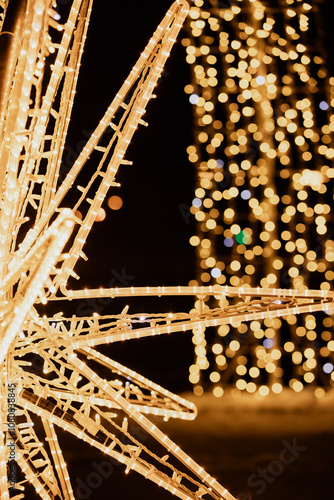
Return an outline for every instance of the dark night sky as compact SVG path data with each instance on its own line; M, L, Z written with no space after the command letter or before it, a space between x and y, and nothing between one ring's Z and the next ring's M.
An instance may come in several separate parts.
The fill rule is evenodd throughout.
M133 161L133 166L122 166L115 180L121 183L121 188L111 188L108 196L114 194L121 196L125 203L120 211L111 211L105 201L106 219L95 224L84 249L89 258L89 262L80 262L76 270L82 279L78 282L72 281L72 288L109 286L115 276L112 286L130 286L187 284L195 275L195 255L188 242L194 231L194 222L188 217L187 209L193 197L194 171L187 159L186 148L191 142L191 108L183 89L190 79L180 35L156 90L157 98L150 101L144 119L149 123L149 127L139 127L124 158ZM70 166L120 87L172 2L165 1L95 2L84 53L67 148L64 157L65 166ZM115 344L105 353L170 389L179 391L191 388L188 379L188 368L193 359L191 333ZM185 311L192 307L192 298L181 299L154 299L131 300L129 312ZM106 306L96 301L67 304L65 314L76 314L79 305L81 314L91 314L96 310L102 314L119 314L128 301L117 300ZM126 283L118 281L117 276L126 276Z
M193 232L193 225L182 216L179 205L191 203L194 177L191 165L187 162L186 145L190 143L191 109L182 90L188 81L188 71L179 37L157 88L157 98L149 103L144 119L149 123L149 127L139 127L126 156L135 165L121 167L117 179L122 185L121 189L113 188L109 193L119 195L125 200L121 211L113 212L106 206L107 216L105 221L96 225L87 248L88 254L96 255L94 247L99 243L99 256L94 263L94 277L88 269L87 279L101 285L110 269L120 270L125 267L128 275L135 276L131 285L187 283L194 276L194 257L188 241ZM82 140L82 125L87 132L94 127L134 64L170 4L170 0L155 2L95 2L83 62L74 119L72 146Z

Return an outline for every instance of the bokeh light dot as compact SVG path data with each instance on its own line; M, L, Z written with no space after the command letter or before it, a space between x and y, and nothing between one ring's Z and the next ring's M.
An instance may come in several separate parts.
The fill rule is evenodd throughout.
M103 221L105 219L106 215L106 213L105 211L101 206L98 210L97 215L96 213L95 221L98 222Z
M220 269L216 267L211 270L211 274L213 278L217 278L221 276L221 274L222 274Z
M328 374L332 373L332 372L334 369L334 367L332 363L326 363L323 367L323 371Z
M119 210L123 205L123 201L121 197L116 195L112 195L114 196L109 197L108 202L108 207L113 210Z

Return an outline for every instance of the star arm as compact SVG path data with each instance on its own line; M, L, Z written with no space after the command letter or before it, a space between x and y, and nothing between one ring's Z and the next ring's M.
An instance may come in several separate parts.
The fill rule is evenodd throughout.
M19 421L16 426L16 446L17 462L26 478L33 486L41 498L47 500L51 500L56 496L61 495L58 482L54 470L53 465L47 453L37 435L34 429L34 424L27 412L22 411L18 411L18 416L17 420ZM24 490L24 480L19 489Z
M56 432L53 424L49 422L49 420L45 418L42 418L42 421L46 436L51 452L51 454L59 480L64 500L75 500L66 464L61 450Z
M204 329L211 326L217 326L259 320L267 318L282 317L294 314L301 314L322 311L329 313L334 307L332 292L317 290L300 291L296 290L246 289L221 287L220 295L218 287L211 290L201 288L192 292L191 287L184 287L184 293L195 294L199 297L198 308L186 313L181 312L153 314L130 314L126 311L121 314L113 316L101 316L96 313L91 317L73 317L69 319L63 318L59 319L58 334L58 339L54 338L56 344L71 345L72 349L77 349L133 339L180 332L180 333L196 329ZM203 300L210 293L221 299L220 306L214 309L210 309L205 306ZM158 291L152 291L152 295L172 294L177 295L175 289L167 290L160 286ZM226 300L228 295L236 298L235 303L231 303ZM145 295L147 289L143 288L138 295Z
M38 296L43 290L43 285L47 280L68 239L72 229L73 223L70 210L64 210L49 229L42 241L41 248L37 243L36 250L43 248L44 252L42 256L37 260L37 264L27 279L24 288L19 290L12 301L10 313L3 320L3 329L0 341L0 364L4 361L11 344L21 328L26 317ZM2 294L2 300L6 303L4 294ZM30 257L26 259L29 263Z

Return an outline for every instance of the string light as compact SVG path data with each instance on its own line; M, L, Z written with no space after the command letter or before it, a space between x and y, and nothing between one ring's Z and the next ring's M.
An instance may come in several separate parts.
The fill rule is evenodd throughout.
M120 186L114 180L120 166L132 163L123 158L138 125L147 125L142 118L188 10L188 4L183 0L174 2L154 34L71 169L61 181L59 172L91 9L91 0L73 0L64 24L58 24L61 18L41 0L34 0L27 9L18 60L13 56L17 69L12 82L12 94L0 119L0 129L3 139L0 146L1 184L3 191L0 218L1 283L0 288L2 335L0 345L0 362L2 367L0 463L0 498L9 498L6 465L6 389L8 380L17 388L18 421L16 431L17 462L26 478L41 498L58 497L75 499L55 428L55 424L124 464L126 473L135 470L184 500L189 500L203 495L231 500L235 498L154 425L144 414L192 420L196 414L195 406L91 348L95 345L130 338L131 329L138 339L146 328L152 334L174 331L177 314L157 315L146 314L130 315L127 307L115 317L102 317L96 312L88 318L73 316L69 324L60 311L53 317L39 316L34 305L54 300L71 300L83 291L68 291L66 285L70 276L78 277L73 269L79 258L87 259L82 250L93 223L105 219L106 213L102 206L110 187ZM164 451L171 453L182 463L182 471L177 469L166 454L161 458L142 444L131 432L133 421L137 423L156 439ZM98 167L86 186L73 185L89 157L94 154L99 157ZM46 437L46 444L40 442L34 430L32 415L41 419ZM81 358L104 366L109 372L108 380L102 379ZM72 210L60 207L68 190L78 193ZM109 198L109 207L117 211L124 201L116 195ZM112 128L115 133L107 146L101 146L103 135ZM118 289L82 292L91 295L117 294ZM54 54L52 69L44 74L48 54ZM29 219L33 225L27 232L23 226ZM117 124L112 122L116 113L121 116ZM0 8L4 10L8 4L0 0ZM136 290L130 289L130 296L139 295ZM106 338L101 343L100 330ZM67 241L66 253L61 253Z
M321 42L319 9L294 0L284 2L274 8L256 0L243 0L229 8L219 8L218 2L198 0L192 6L187 27L187 36L182 42L186 50L186 59L191 68L192 81L185 89L193 108L195 142L187 148L190 163L194 164L197 174L196 201L190 209L197 222L197 233L189 242L196 248L199 272L197 281L190 284L223 284L235 286L251 287L258 283L263 287L290 286L301 292L318 285L322 290L329 290L333 276L332 199L333 186L332 143L333 121L330 113L334 79L329 77ZM332 315L307 315L301 319L290 313L286 319L268 318L262 322L254 321L247 325L239 321L234 326L220 326L215 336L194 329L194 338L196 362L191 366L189 378L197 395L203 392L202 385L212 387L215 394L222 395L225 385L252 392L254 387L249 385L253 380L260 395L281 391L286 382L296 391L311 384L319 395L317 385L333 386L334 380L329 370L325 379L324 372L334 359L329 347L332 337ZM212 303L207 297L205 302L196 301L195 309L205 311ZM313 346L311 359L305 356Z
M74 0L63 23L42 0L28 3L21 46L11 84L11 95L0 118L0 164L2 195L0 226L1 281L0 290L2 334L0 348L2 385L0 431L0 498L8 498L5 442L8 438L5 389L9 380L16 387L18 414L16 434L19 467L41 498L57 497L74 498L69 476L56 431L56 425L125 465L125 474L134 470L183 500L205 497L235 500L233 496L151 422L150 415L191 420L197 415L194 405L97 351L94 347L136 338L193 331L199 362L191 368L192 380L197 383L200 371L209 367L208 346L204 337L205 329L219 327L220 336L225 336L230 325L246 322L263 343L257 350L259 365L250 371L251 381L239 380L237 385L253 393L262 363L270 374L274 371L278 353L274 346L273 323L283 317L291 318L306 312L308 339L312 337L315 311L330 313L333 309L334 293L324 287L314 290L256 287L223 285L225 265L212 255L210 238L193 237L193 245L201 244L206 271L218 284L205 286L133 287L78 290L68 288L69 278L79 278L74 269L79 259L87 260L83 248L92 226L99 216L110 188L119 187L115 180L119 167L132 163L124 158L137 126L146 124L143 115L188 11L188 4L183 0L174 2L66 176L61 179L60 168L91 10L91 0ZM207 229L223 236L226 248L251 247L254 235L251 223L244 227L235 219L236 207L226 208L224 217L231 223L226 234L216 222L218 215L213 200L236 200L246 174L240 175L240 180L223 191L215 189L212 199L205 195L215 182L226 182L223 158L210 157L195 193L193 208L199 220ZM129 310L133 296L159 297L183 295L196 296L196 308L189 312L133 313ZM73 315L67 318L56 306L62 302L74 304L77 299L127 297L130 303L117 315ZM211 123L216 133L207 154L224 142L221 119L212 119L214 108L210 100L199 95L192 100L199 106L203 127ZM219 367L238 356L241 376L247 364L239 353L241 342L234 338L225 351L218 340L212 348ZM153 452L137 438L133 429L135 422L156 440L161 451ZM97 167L86 185L77 184L79 174L93 154L97 159ZM254 208L254 216L267 211L252 197L252 187L246 183L242 199ZM314 190L317 181L311 173L303 172L293 181ZM207 76L199 69L204 87L217 86L218 74L213 66ZM315 360L314 349L309 347L304 351L306 371L311 374ZM301 352L289 340L285 345L295 364L300 363ZM204 29L205 23L192 9L194 37ZM38 314L40 305L52 302L57 312L51 317ZM231 135L242 114L236 105L231 108ZM33 428L39 418L47 438L42 444ZM210 374L211 383L218 384L221 378L220 368ZM318 226L324 226L324 212L314 209ZM240 268L235 257L229 264L237 278ZM245 147L245 133L235 133L238 140L239 148ZM234 161L227 166L233 175L241 171ZM73 203L71 210L62 207L68 193ZM225 20L231 20L239 12L234 5ZM211 57L208 41L200 52L206 57ZM219 35L219 23L211 20L211 31ZM327 333L323 332L328 351L334 350ZM199 158L193 146L188 152L195 163ZM329 360L324 366L324 374L332 373L332 365ZM251 161L244 160L242 172L252 169ZM295 390L300 390L300 379L291 381ZM304 121L312 120L305 103ZM213 392L219 398L224 392L218 385ZM231 74L225 82L230 89L234 86ZM240 50L241 44L235 39L232 50ZM215 299L217 307L209 308L206 302ZM260 326L262 320L268 326L265 336ZM265 396L268 387L263 384L258 391ZM201 145L206 143L209 133L203 132ZM244 108L244 116L252 116L252 110ZM314 254L307 253L309 263L315 261ZM227 102L226 93L221 93L220 102ZM267 80L273 87L276 81L268 76ZM0 8L6 8L7 2L0 0ZM271 120L265 106L261 112ZM229 305L227 297L235 297L234 303ZM202 389L198 384L194 392L200 394ZM104 369L104 379L99 375L100 367ZM280 387L277 382L272 389L278 392ZM258 17L262 11L260 7L254 12ZM260 255L258 244L253 255ZM48 55L53 53L51 69ZM268 190L266 196L271 198L275 195ZM24 491L24 482L17 487ZM115 132L110 139L110 128Z

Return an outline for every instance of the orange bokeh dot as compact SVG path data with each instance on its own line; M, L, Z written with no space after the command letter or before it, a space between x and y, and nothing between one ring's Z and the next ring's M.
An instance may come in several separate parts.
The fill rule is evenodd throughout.
M122 207L123 203L123 201L121 197L114 195L108 199L108 205L110 209L114 210L118 210Z
M98 221L103 221L105 219L106 215L106 213L104 209L103 208L99 208L99 209L95 218L95 221L100 222Z
M77 209L74 213L74 214L78 219L82 220L83 218L82 213L78 210Z

